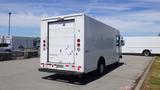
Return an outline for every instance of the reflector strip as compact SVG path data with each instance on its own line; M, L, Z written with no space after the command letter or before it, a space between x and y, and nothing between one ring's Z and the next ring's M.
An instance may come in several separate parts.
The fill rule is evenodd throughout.
M44 67L44 63L40 63L40 66Z
M68 63L66 66L67 67L69 67Z
M78 70L80 70L81 66L78 66Z

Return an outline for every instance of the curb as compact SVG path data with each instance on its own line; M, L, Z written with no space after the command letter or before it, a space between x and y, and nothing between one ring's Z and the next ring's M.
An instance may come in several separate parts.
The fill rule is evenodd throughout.
M145 79L151 67L154 62L156 57L155 57L151 60L153 61L150 61L149 65L147 67L140 78L140 79L135 87L135 89L133 90L140 90Z

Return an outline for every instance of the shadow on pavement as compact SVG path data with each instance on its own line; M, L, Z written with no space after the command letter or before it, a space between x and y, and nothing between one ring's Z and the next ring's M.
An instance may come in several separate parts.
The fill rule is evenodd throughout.
M100 76L97 75L95 71L88 73L82 76L68 75L55 74L43 77L41 78L48 80L52 80L62 82L73 84L81 85L85 85L100 78L114 70L119 67L123 65L125 63L118 62L120 63L117 63L110 65L106 67L104 68L106 68L105 71L104 75Z

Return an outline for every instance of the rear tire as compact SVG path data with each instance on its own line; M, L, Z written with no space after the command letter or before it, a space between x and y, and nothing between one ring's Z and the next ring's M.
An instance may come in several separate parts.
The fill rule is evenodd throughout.
M105 63L102 61L101 60L98 64L97 71L98 76L102 76L104 74L105 68Z
M21 45L18 47L20 51L24 51L24 49L23 45Z
M151 54L149 50L144 50L142 54L145 56L149 56Z

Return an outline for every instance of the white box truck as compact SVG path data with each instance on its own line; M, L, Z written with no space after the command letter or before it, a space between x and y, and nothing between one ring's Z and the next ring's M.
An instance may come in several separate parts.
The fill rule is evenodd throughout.
M99 74L103 74L104 72L104 67L111 64L118 62L121 57L121 47L120 32L114 28L113 28L86 15L82 13L83 14L76 14L68 15L53 17L42 19L41 24L41 47L40 62L40 66L39 71L46 72L53 72L63 74L82 74L90 72L94 70L97 70Z
M35 38L33 37L28 37L14 36L0 36L0 42L1 40L0 45L0 51L9 51L18 50L22 49L20 50L27 49L33 49L34 47L33 43L34 43Z
M123 53L132 54L141 54L145 56L148 56L152 54L160 54L160 36L139 36L135 37L124 37L125 45L126 46L122 47L122 51Z

